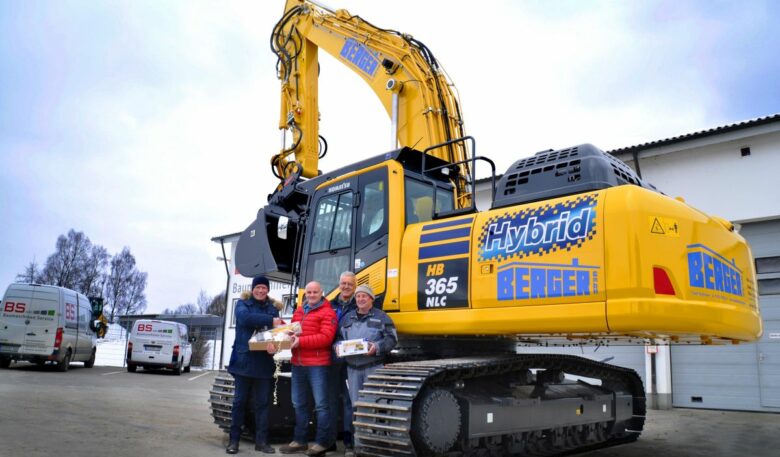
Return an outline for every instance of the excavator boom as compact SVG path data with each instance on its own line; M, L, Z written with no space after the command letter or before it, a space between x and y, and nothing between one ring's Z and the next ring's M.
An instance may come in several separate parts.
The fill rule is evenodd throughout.
M274 172L282 181L296 172L307 179L319 175L319 160L326 151L318 129L320 113L318 104L319 50L323 50L337 59L363 79L375 93L391 120L391 149L398 147L412 147L421 151L435 145L446 143L464 136L463 120L454 86L432 53L424 44L407 34L380 28L345 10L334 11L310 1L288 0L283 16L274 28L271 39L272 48L278 57L277 75L281 83L281 98L279 128L291 133L291 144L286 146L271 159ZM465 143L457 142L428 152L432 156L457 165L457 173L453 176L462 206L467 206L470 198L468 191L468 151Z

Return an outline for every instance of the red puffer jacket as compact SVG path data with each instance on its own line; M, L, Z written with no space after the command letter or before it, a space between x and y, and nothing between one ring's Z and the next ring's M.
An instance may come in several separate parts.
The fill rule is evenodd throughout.
M331 348L337 327L337 315L326 298L319 305L304 315L303 306L299 306L294 313L292 322L301 322L302 332L299 337L300 342L298 347L292 349L292 364L300 366L326 366L331 364Z

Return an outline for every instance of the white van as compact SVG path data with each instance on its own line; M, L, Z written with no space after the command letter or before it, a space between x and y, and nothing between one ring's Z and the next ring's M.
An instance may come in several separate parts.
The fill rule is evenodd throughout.
M188 336L188 329L186 325L170 321L156 320L137 320L133 325L127 345L127 370L134 373L139 365L145 369L160 368L173 369L176 375L180 375L182 371L189 372L191 367L192 348Z
M90 368L94 365L96 350L96 335L91 327L93 316L90 302L83 294L61 287L45 285L16 283L9 286L4 296L0 310L0 367L7 368L12 361L29 361L42 365L49 361L57 364L58 371L67 371L72 361L83 361L85 367Z

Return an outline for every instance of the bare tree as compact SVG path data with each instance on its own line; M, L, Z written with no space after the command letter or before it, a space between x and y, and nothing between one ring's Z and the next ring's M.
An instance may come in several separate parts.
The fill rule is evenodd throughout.
M39 266L33 257L33 260L27 265L22 273L17 274L15 281L19 282L28 283L34 283L40 281L40 275Z
M211 344L205 339L199 336L193 344L192 342L192 351L191 362L192 366L203 367L205 363L207 355L210 351Z
M209 306L212 300L212 297L208 295L205 290L201 289L198 296L196 300L196 305L198 309L198 314L206 314Z
M115 322L116 316L143 312L146 308L145 291L148 273L137 271L135 258L126 246L120 253L113 256L110 262L110 271L107 277L105 286L106 304L105 309L111 322Z
M206 314L210 314L220 316L224 316L225 312L225 298L225 290L216 295L212 298L206 311Z
M177 307L174 311L174 314L190 315L194 315L201 314L199 310L197 305L191 303L187 303Z
M43 283L79 290L81 273L87 263L92 249L92 245L88 237L82 232L77 232L72 229L66 235L60 235L56 242L55 253L48 257L42 271L41 278Z
M88 296L101 296L102 292L105 273L110 257L107 251L103 246L97 245L92 245L88 256L81 266L80 277L78 288L81 292Z
M93 244L85 234L72 229L65 235L60 235L57 239L54 253L49 256L41 270L34 259L25 268L23 272L17 275L16 281L35 282L60 286L75 290L90 296L102 296L106 297L104 312L113 322L118 315L141 312L146 308L145 290L147 281L147 273L137 270L135 258L126 247L118 254L111 257L103 246Z
M162 314L166 314L171 315L175 314L190 315L199 315L208 314L213 304L214 298L209 296L207 292L201 289L195 303L187 303L180 305L174 309L167 308L163 310Z
M127 297L125 314L133 314L142 312L146 309L147 301L146 303L145 291L147 283L148 275L146 272L142 272L135 270L132 275L130 281Z

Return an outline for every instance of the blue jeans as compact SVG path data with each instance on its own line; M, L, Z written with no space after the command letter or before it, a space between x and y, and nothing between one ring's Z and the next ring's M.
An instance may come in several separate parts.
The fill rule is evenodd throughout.
M332 441L335 442L338 434L338 424L339 412L343 405L342 427L343 435L343 439L345 446L351 446L353 443L352 437L353 431L353 415L352 404L347 386L347 368L345 362L334 362L329 368L329 394L331 418L330 432Z
M255 444L267 443L268 437L268 418L271 401L271 397L274 380L271 378L264 379L241 376L234 376L235 382L235 394L233 403L230 432L230 442L237 442L240 440L241 432L245 419L245 413L250 392L252 392L254 397L253 406L255 417Z
M330 408L328 396L328 366L301 366L293 365L291 385L293 406L295 410L296 422L294 432L294 441L301 444L307 443L307 430L310 418L310 413L308 401L308 394L310 390L314 399L317 426L315 441L323 447L328 447L332 442L330 435Z

